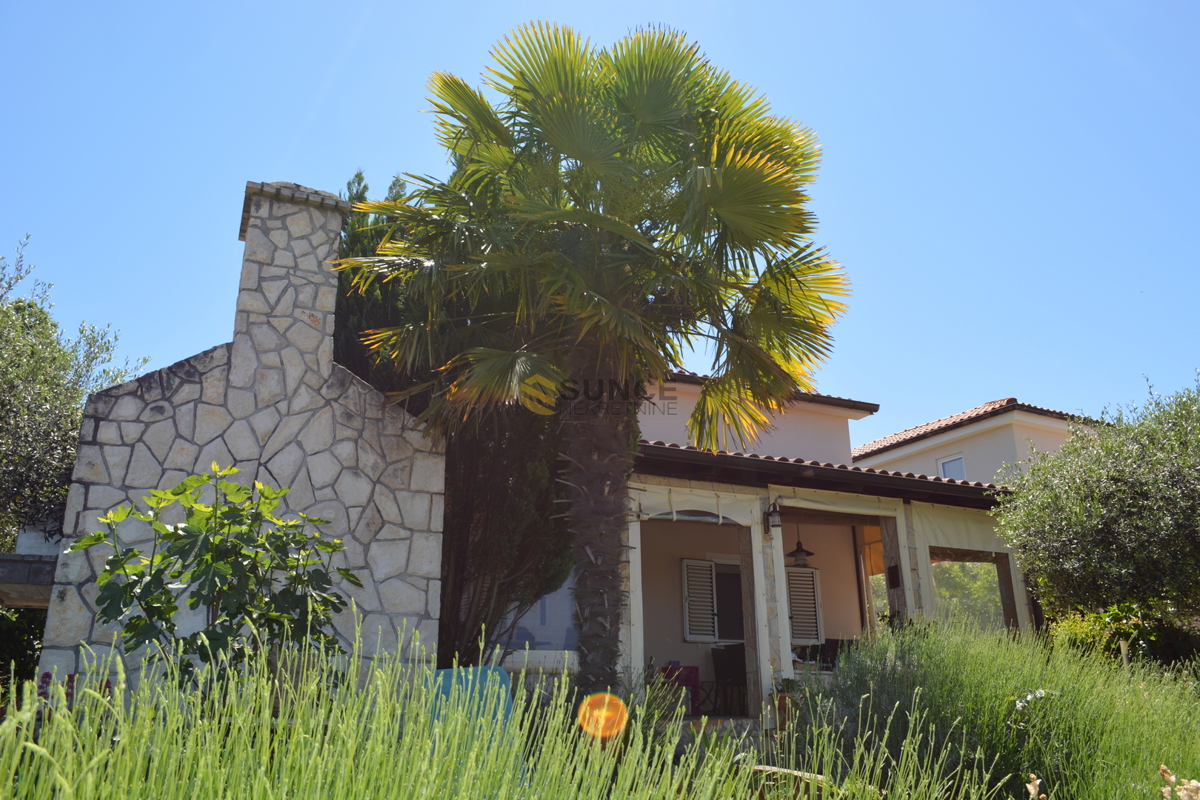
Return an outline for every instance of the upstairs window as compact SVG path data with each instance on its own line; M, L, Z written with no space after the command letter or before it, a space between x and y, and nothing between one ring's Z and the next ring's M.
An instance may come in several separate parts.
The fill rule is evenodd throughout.
M944 479L966 480L964 461L962 454L939 460L938 463L940 476Z

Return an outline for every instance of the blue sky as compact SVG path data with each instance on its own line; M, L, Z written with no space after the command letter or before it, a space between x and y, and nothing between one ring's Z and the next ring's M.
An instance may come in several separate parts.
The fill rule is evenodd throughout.
M855 286L850 310L836 330L837 351L818 377L821 392L880 403L880 413L851 425L855 444L1000 397L1091 415L1110 405L1142 400L1148 378L1160 392L1193 384L1200 362L1200 225L1200 5L1180 3L860 3L680 2L336 3L297 1L222 3L5 3L0 14L6 42L2 83L7 119L0 133L0 245L7 253L26 232L33 236L26 256L54 286L55 316L69 328L82 319L120 328L123 354L151 356L156 369L230 339L242 245L236 239L245 181L290 181L337 192L359 167L380 195L394 172L446 173L425 101L428 74L446 69L476 83L493 44L511 29L534 18L568 23L603 45L642 24L665 24L689 33L718 65L766 92L778 113L801 120L819 133L825 155L812 206L822 223L815 237L843 264Z

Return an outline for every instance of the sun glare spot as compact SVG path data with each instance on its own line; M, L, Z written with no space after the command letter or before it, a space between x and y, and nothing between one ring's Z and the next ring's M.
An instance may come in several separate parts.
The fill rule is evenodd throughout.
M618 697L609 693L598 693L585 699L578 709L578 723L585 732L594 737L601 738L608 738L622 731L628 721L628 713L625 703Z

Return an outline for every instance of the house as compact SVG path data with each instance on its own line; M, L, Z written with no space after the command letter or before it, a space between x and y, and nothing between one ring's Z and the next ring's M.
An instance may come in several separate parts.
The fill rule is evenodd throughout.
M623 669L635 681L662 671L696 687L697 711L737 715L758 708L781 679L795 677L795 670L827 665L839 643L862 636L883 616L904 620L935 616L941 601L933 579L937 563L979 564L992 575L998 618L1013 628L1031 629L1036 612L1009 548L998 538L990 515L996 485L852 465L848 422L876 412L876 404L814 394L800 395L750 452L704 452L686 446L686 422L702 379L684 373L652 393L639 416L644 434L668 438L642 440L632 478L624 581L629 601L621 632ZM508 668L569 669L573 640L570 581L520 619Z
M1035 617L1024 582L989 515L996 485L854 464L848 423L878 411L877 404L817 394L800 394L750 452L703 452L687 446L686 422L703 383L699 376L676 373L641 406L642 440L631 480L622 574L627 601L620 630L622 669L631 683L667 667L674 678L694 683L698 710L737 716L755 712L778 681L826 664L839 643L863 636L883 616L902 621L934 616L943 602L934 581L935 564L976 564L991 572L997 622L1027 630ZM436 641L440 609L444 460L438 443L426 439L416 421L331 359L336 278L328 269L348 206L333 195L290 184L247 184L240 236L246 243L232 342L91 396L87 404L63 528L69 540L93 531L103 513L216 463L238 465L243 479L291 487L286 508L332 520L328 533L345 540L345 561L365 586L338 586L357 602L368 650L398 648L406 632L417 631L427 647ZM111 643L115 629L95 622L96 577L107 554L96 549L58 557L53 574L41 670L78 671L80 643L99 648ZM575 646L569 582L517 622L507 667L569 668ZM125 543L144 541L148 532L131 519L120 530ZM335 618L336 633L351 638L356 620L348 611Z
M1020 402L1015 398L1006 398L988 402L969 410L897 432L854 448L852 453L853 463L858 466L965 480L991 481L996 479L1005 465L1016 465L1028 459L1031 446L1040 452L1056 451L1069 436L1071 421L1079 418L1065 413Z

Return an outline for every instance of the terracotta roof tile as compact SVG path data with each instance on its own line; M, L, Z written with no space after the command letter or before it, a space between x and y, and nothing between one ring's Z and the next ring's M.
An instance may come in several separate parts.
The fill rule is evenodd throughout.
M1065 420L1077 418L1063 412L1022 403L1011 397L991 401L971 409L898 432L853 448L852 457L854 461L879 453L955 428L990 417L1013 411L1022 411Z

